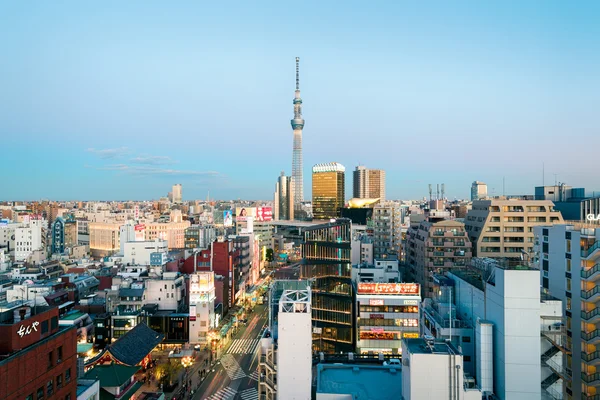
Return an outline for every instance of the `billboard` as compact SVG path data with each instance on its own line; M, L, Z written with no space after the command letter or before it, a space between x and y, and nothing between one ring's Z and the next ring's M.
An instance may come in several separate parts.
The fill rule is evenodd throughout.
M166 254L157 252L154 252L150 254L150 265L153 266L161 266L165 264L166 262L165 255Z
M134 226L134 235L135 241L144 241L145 239L145 225L141 224L138 224Z
M395 295L420 295L420 289L419 284L413 283L358 283L358 287L357 294L372 294Z
M189 321L196 321L196 315L197 317L196 310L196 305L190 305L189 308Z
M248 217L253 217L254 221L263 222L267 222L272 221L272 207L237 207L236 210L236 222L246 222Z
M224 227L232 227L233 223L232 215L232 211L230 210L226 210L224 211L223 212L223 223Z

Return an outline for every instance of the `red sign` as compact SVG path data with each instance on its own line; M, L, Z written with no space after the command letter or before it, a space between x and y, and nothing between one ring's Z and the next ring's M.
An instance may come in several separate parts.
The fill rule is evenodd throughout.
M384 328L371 328L372 333L373 332L382 333L384 332Z
M384 304L384 300L382 299L369 299L369 305L374 306L383 306Z
M413 283L358 283L358 294L378 294L401 295L420 295L420 289L419 284Z
M143 224L137 224L136 226L135 224L134 230L136 231L140 231L145 229L145 225Z
M370 319L384 319L384 314L370 314Z
M257 221L265 222L272 221L272 208L270 207L258 207L256 213L256 217Z

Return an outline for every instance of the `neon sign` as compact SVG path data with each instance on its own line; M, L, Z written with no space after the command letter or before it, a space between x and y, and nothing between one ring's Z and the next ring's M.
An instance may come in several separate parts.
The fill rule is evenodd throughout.
M416 295L420 294L419 285L415 283L358 283L358 294L389 294Z
M37 327L39 326L39 322L35 321L37 322L34 322L30 325L26 327L23 325L21 325L17 332L21 338L26 335L30 334L34 331L38 331Z
M593 214L588 214L586 217L588 221L593 221L597 222L600 221L600 214L595 215Z

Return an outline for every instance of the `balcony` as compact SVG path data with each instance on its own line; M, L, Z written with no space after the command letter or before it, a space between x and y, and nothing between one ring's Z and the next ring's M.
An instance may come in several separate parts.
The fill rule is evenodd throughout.
M600 286L596 286L592 289L588 290L581 290L581 297L587 301L590 302L594 302L599 299L600 299Z
M600 361L600 351L596 351L591 353L582 352L581 354L582 360L591 365L597 365Z
M590 323L594 323L600 320L600 308L597 307L592 310L588 312L582 310L581 313L581 318L587 322Z
M581 337L582 339L590 344L595 344L600 343L600 330L598 329L597 329L590 332L581 332Z
M596 241L593 246L592 246L586 250L581 250L581 256L586 258L588 257L597 250L600 249L600 241Z
M592 268L585 270L581 269L581 277L586 280L595 281L600 278L600 262L599 264L595 264Z
M275 392L277 389L276 375L272 377L268 377L265 375L259 377L259 382L265 384L271 391Z
M600 385L600 373L586 374L588 373L582 372L581 377L582 375L582 380L589 386L593 386Z

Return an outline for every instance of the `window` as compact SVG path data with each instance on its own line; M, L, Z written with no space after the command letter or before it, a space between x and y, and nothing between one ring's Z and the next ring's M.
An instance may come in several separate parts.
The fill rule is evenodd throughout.
M57 329L58 325L58 317L52 317L51 320L51 329L53 330Z
M70 393L65 396L65 400L71 400L71 394Z
M571 279L568 279L567 277L566 282L566 290L570 292L571 290Z
M61 345L57 350L57 363L60 363L62 361L63 355L63 348Z
M566 259L566 271L569 272L571 271L571 259Z
M32 393L28 395L25 400L33 400L33 393Z
M468 336L463 336L462 338L462 342L465 343L469 343L471 342L471 338Z
M51 369L53 366L53 356L52 351L48 353L48 369Z
M57 389L61 388L63 384L63 379L62 374L56 377L56 383Z
M46 392L49 397L53 394L54 388L53 380L51 379L47 382L46 391Z
M43 387L39 387L41 388L38 388L37 393L37 400L41 400L44 399L44 391Z
M165 284L164 287L165 291L167 288L167 284Z
M471 361L471 357L466 355L463 357L464 362L469 362Z
M42 335L48 332L49 331L49 327L48 320L43 320L41 324L42 328L41 329L41 333Z
M69 383L71 379L71 368L68 368L65 372L65 383Z
M571 252L571 240L567 240L566 243L566 250L567 252Z

